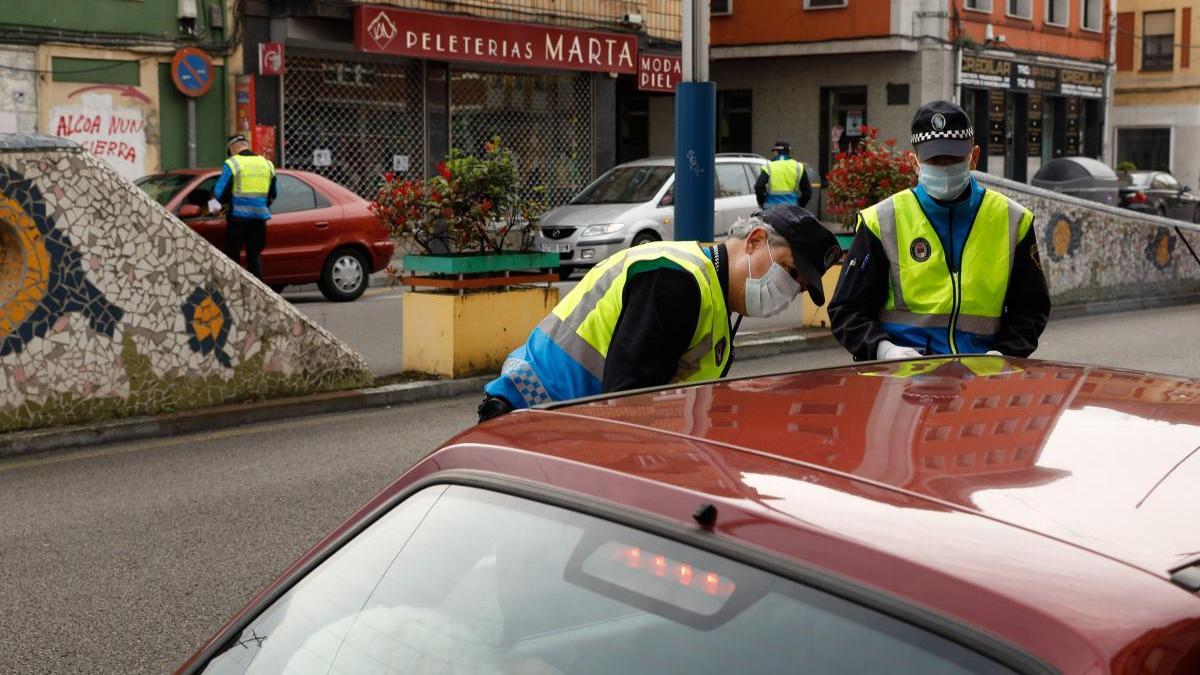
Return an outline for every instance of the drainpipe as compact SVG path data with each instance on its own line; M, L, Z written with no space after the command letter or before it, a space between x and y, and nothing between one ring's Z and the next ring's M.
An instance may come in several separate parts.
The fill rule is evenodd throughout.
M954 0L951 4L953 11L953 47L955 64L955 68L951 101L961 106L963 103L961 99L962 47L961 31L962 31L961 21L958 8L958 1Z
M1106 69L1105 100L1105 122L1103 130L1102 155L1109 166L1115 166L1115 129L1113 125L1116 66L1117 20L1117 0L1109 0L1108 43L1108 61Z

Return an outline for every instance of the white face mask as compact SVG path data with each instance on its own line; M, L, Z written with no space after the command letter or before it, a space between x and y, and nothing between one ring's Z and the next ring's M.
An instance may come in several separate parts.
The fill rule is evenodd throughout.
M747 255L748 275L745 285L745 298L746 316L759 318L774 316L788 307L801 290L801 285L789 275L786 269L774 261L769 242L765 245L772 262L771 267L763 277L754 280L750 259Z
M921 164L919 181L929 195L936 199L944 201L955 199L960 196L968 184L970 176L969 162L962 162L957 164L942 166L926 164Z

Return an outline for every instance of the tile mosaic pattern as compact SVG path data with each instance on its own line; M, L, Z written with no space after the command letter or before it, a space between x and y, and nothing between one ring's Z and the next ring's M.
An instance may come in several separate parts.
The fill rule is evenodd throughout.
M1044 269L1054 304L1061 305L1194 293L1200 293L1200 267L1179 240L1176 225L1195 247L1200 241L1200 228L1187 223L1177 222L1072 198L1030 186L976 173L986 187L999 190L1032 210L1036 218L1034 227Z
M56 139L0 134L0 346L0 432L128 415L147 414L254 399L363 386L373 381L364 359L273 293L138 190L91 156Z

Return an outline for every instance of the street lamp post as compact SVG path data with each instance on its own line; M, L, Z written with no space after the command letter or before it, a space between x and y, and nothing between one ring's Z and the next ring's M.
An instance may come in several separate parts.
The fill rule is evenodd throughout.
M716 102L715 83L708 81L709 0L683 0L682 51L683 81L677 85L675 97L675 181L674 221L675 240L712 242L714 233Z

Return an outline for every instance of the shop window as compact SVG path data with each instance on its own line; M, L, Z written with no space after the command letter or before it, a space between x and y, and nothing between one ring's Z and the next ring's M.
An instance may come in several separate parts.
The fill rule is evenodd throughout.
M752 92L748 90L739 90L735 91L718 91L718 129L717 148L718 152L753 152L752 139Z
M733 0L710 0L710 15L714 16L727 15L731 15Z
M1007 0L1007 8L1006 12L1008 16L1025 19L1032 19L1032 0Z
M835 8L846 7L848 3L848 0L805 0L805 9L814 9Z
M1081 25L1084 30L1099 32L1101 31L1102 14L1103 9L1102 4L1102 0L1081 0Z
M908 83L887 83L886 88L888 105L909 105L910 95L910 88Z
M1117 128L1117 163L1130 162L1139 170L1155 170L1170 171L1170 161L1171 130L1167 128Z
M964 8L968 10L990 13L993 7L992 0L964 0Z
M1068 11L1069 0L1045 0L1045 23L1051 25L1062 26L1066 26L1068 22Z
M1174 10L1169 11L1149 12L1143 13L1143 29L1142 70L1169 70L1173 69L1174 45Z

